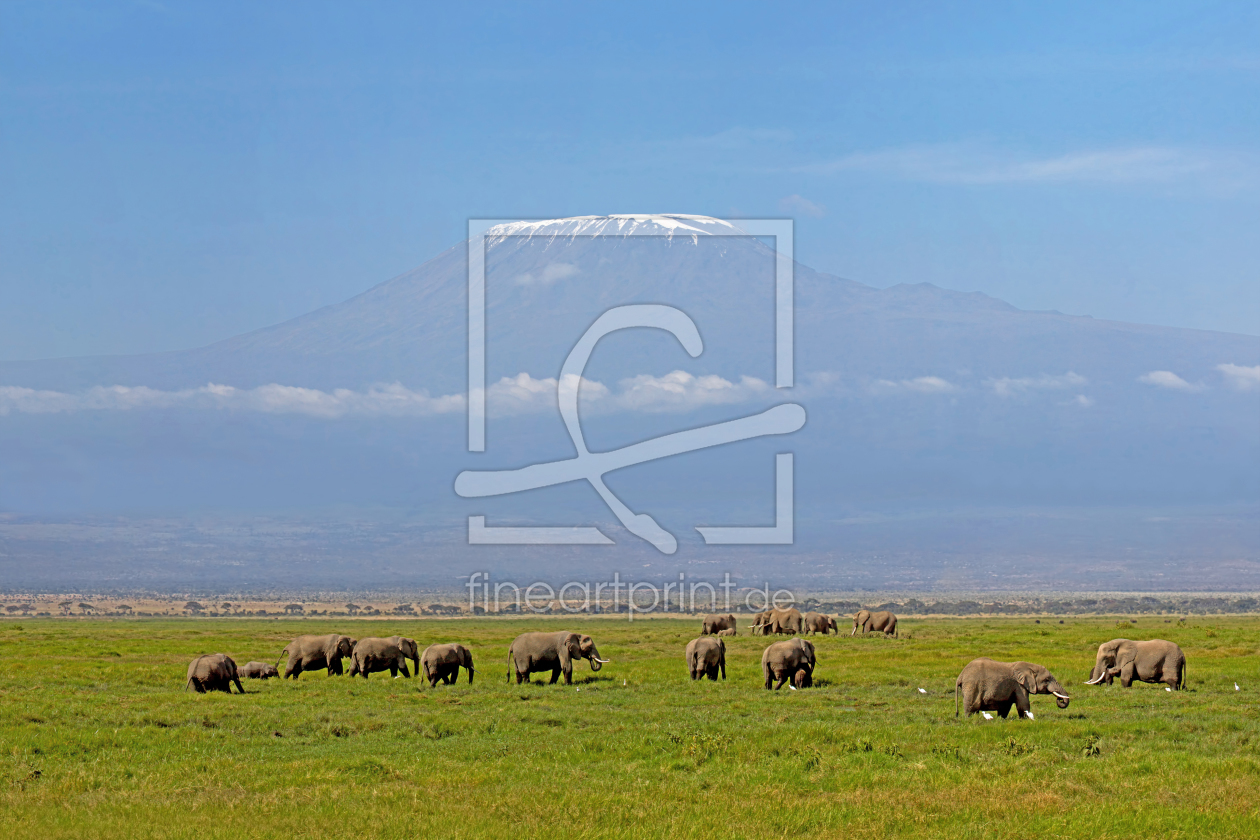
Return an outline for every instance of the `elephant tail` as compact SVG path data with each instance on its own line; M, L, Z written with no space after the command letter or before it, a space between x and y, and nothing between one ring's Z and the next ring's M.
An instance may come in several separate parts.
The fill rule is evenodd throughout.
M275 665L278 671L280 662L282 661L289 655L288 646L286 646L282 651Z
M508 659L507 680L508 684L511 684L512 677L512 673L513 653L511 646L508 652Z
M1183 659L1181 666L1181 672L1179 676L1179 683L1176 690L1182 690L1186 687L1187 677L1188 663Z
M189 677L186 683L184 691L188 691L193 685L193 678Z
M955 689L955 694L956 706L955 717L958 718L959 714L959 691L960 683L956 682Z

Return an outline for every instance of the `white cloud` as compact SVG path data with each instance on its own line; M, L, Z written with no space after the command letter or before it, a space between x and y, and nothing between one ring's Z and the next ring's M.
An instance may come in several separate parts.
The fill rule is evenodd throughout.
M1250 367L1233 364L1221 364L1216 368L1223 373L1230 384L1238 390L1249 390L1260 387L1260 365Z
M1079 394L1065 403L1065 405L1075 405L1084 408L1091 407L1095 402L1093 399L1085 395Z
M1202 386L1189 383L1173 372L1164 370L1157 370L1149 372L1138 377L1137 381L1147 384L1174 390L1193 391L1201 390Z
M821 174L864 172L889 175L907 180L959 184L1053 183L1078 182L1109 183L1166 183L1189 180L1222 184L1253 179L1255 163L1224 153L1154 146L1078 151L1060 155L1037 157L1016 154L974 144L942 144L898 148L856 153L799 168L803 171Z
M467 404L463 394L432 396L426 391L409 389L398 383L373 385L363 391L340 389L328 391L273 383L248 390L214 383L198 388L165 391L141 386L96 387L78 394L0 385L0 415L65 413L89 411L136 411L150 409L193 409L305 415L332 419L347 416L424 416L463 411ZM641 375L621 381L617 394L598 381L569 376L558 382L556 378L535 379L527 373L502 378L487 389L487 409L497 416L526 414L556 409L559 389L579 386L583 407L605 413L622 411L639 412L685 412L704 406L744 402L774 394L774 389L761 379L744 376L736 383L715 375L695 376L679 370L660 377Z
M778 206L781 212L792 214L797 214L820 218L826 214L826 206L802 197L798 193L779 199Z
M550 263L537 272L529 272L518 275L513 279L517 285L532 286L549 286L560 280L566 279L580 273L577 266L569 263Z
M431 397L425 390L413 391L397 383L372 385L364 392L340 389L330 391L273 384L247 390L212 383L203 387L171 391L164 391L141 386L99 386L77 394L0 385L0 416L13 412L36 414L86 411L191 408L248 411L276 414L298 414L329 418L351 415L407 416L440 414L463 410L465 403L463 395Z
M536 379L523 371L514 377L504 377L487 389L487 407L492 414L501 415L523 414L556 409L560 382L555 378ZM609 395L609 389L599 382L567 374L563 379L563 385L566 390L580 385L579 396L587 404L601 402Z
M934 376L924 376L911 379L893 380L881 379L871 383L870 389L877 393L911 392L926 394L938 394L955 392L959 390L957 386L944 379Z
M1060 390L1084 386L1089 383L1085 377L1070 371L1062 375L1050 375L1046 374L1036 377L1011 378L1007 377L985 379L984 384L992 389L998 396L1009 397L1025 394L1031 391L1046 390Z
M737 384L716 375L694 376L679 369L661 377L642 375L620 381L621 392L615 397L616 406L626 410L649 412L665 412L686 411L705 406L743 402L771 394L773 390L765 381L744 375Z

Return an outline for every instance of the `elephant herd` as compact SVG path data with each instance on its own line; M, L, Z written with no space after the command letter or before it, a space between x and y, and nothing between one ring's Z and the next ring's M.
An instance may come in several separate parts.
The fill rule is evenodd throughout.
M434 686L440 681L447 685L456 683L460 667L467 671L469 684L473 681L474 669L471 654L465 646L457 644L434 644L420 652L416 640L399 636L356 640L346 635L302 635L290 642L281 652L280 661L286 661L283 677L297 679L303 671L325 670L329 677L347 672L342 660L349 660L349 675L367 678L370 673L388 671L394 676L411 677L408 662ZM263 679L281 676L277 664L253 661L239 667L232 658L223 653L200 655L188 667L185 689L191 688L200 693L208 691L229 691L232 684L243 694L240 678Z
M297 679L303 671L324 670L329 676L345 674L343 660L349 660L349 676L388 671L393 676L411 677L408 663L433 686L456 683L462 667L471 685L475 671L470 650L461 644L433 644L420 653L416 640L399 636L359 639L331 634L298 636L282 649L283 677ZM966 665L955 682L955 716L961 707L969 715L993 711L1005 719L1013 706L1019 717L1032 717L1030 698L1034 695L1053 695L1059 708L1067 709L1071 698L1053 674L1041 665L1025 662L1000 662L983 656ZM1087 685L1110 684L1118 676L1124 688L1136 681L1165 684L1168 690L1181 690L1186 684L1186 657L1179 646L1170 641L1114 639L1099 646ZM605 663L590 635L562 631L522 633L509 646L507 682L525 683L533 673L550 673L553 685L563 676L565 685L572 684L573 664L585 659L596 673ZM816 663L815 645L798 637L772 643L764 649L761 660L764 689L812 687ZM241 679L280 677L279 664L252 661L239 668L231 657L220 653L199 656L188 665L186 690L231 692L232 684L243 694ZM735 615L708 615L702 621L702 635L686 645L685 656L690 679L726 680L726 646L722 637L736 635ZM836 621L821 614L777 609L758 614L750 627L762 633L836 632ZM890 636L896 633L896 616L863 610L854 617L854 632L876 630Z
M750 627L754 635L809 634L840 633L837 620L827 615L815 612L802 613L794 607L768 609L756 614ZM853 616L851 636L859 632L880 632L887 636L897 636L897 617L889 611L872 612L862 608ZM737 623L734 614L706 616L702 624L702 635L736 636Z
M343 634L298 636L282 649L280 660L287 662L282 677L296 679L305 671L325 670L329 677L347 672L342 660L349 660L349 677L359 675L366 679L370 673L389 671L392 676L412 677L407 662L434 687L440 681L447 685L456 684L461 668L467 671L469 685L473 682L475 670L470 650L461 644L433 644L420 653L416 640L404 637L354 639ZM611 660L601 658L591 636L565 632L552 633L526 633L516 637L509 650L510 664L519 684L536 672L551 672L551 683L555 683L562 673L566 684L571 684L573 662L586 659L594 672ZM240 677L264 679L279 676L278 663L250 662L239 668L231 657L217 653L199 656L189 664L185 686L198 692L219 691L230 693L232 684L243 694Z

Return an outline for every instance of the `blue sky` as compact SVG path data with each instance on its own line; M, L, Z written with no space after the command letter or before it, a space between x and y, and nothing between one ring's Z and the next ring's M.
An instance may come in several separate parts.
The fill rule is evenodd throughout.
M0 16L0 359L143 352L200 345L337 302L417 265L462 239L467 218L653 212L798 218L798 259L818 269L876 285L923 281L995 295L1022 307L1260 335L1260 44L1260 6L1253 4L880 4L808 6L512 5L475 11L406 5L83 3L9 3Z

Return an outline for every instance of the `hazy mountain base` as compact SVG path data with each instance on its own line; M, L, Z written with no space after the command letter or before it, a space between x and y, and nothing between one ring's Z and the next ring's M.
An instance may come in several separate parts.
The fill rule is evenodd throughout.
M842 512L829 521L798 520L795 546L705 548L687 534L678 554L668 558L621 530L598 523L618 544L610 547L468 546L459 518L377 511L284 516L52 517L0 514L0 592L188 593L190 597L274 593L310 597L325 593L463 592L468 575L481 571L494 583L511 581L523 587L538 579L557 587L569 581L638 581L658 584L676 580L720 582L727 573L738 588L786 587L809 592L1248 592L1260 590L1260 508L1243 506L1205 510L1097 509L941 510L897 514Z

